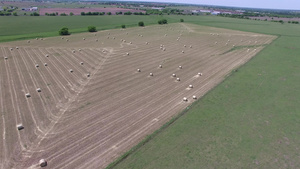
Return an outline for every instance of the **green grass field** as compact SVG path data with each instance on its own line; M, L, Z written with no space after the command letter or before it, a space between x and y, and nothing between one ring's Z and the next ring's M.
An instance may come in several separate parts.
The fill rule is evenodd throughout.
M299 130L300 126L300 51L299 26L259 21L253 21L216 17L184 17L185 21L197 24L253 32L277 35L277 39L249 62L232 74L222 83L196 103L192 105L190 109L177 120L168 127L163 129L151 136L153 138L141 145L115 166L111 164L110 168L141 168L145 169L160 168L184 169L193 168L300 168L300 134Z
M234 72L222 83L198 101L185 113L177 120L169 126L152 135L146 144L141 143L137 150L129 153L127 157L111 168L186 168L300 168L300 91L300 36L299 25L274 23L272 22L245 20L210 16L164 16L170 23L179 21L179 18L183 18L185 22L222 28L275 35L279 37L272 44L268 46L248 63ZM95 25L99 30L119 28L122 23L129 27L136 26L138 21L144 21L146 25L155 24L161 17L157 16L73 16L71 17L0 17L0 42L39 37L57 36L59 29L63 26L69 27L72 33L85 32L88 25Z
M139 21L144 21L145 25L157 24L155 23L163 17L159 16L138 16L134 15L130 16L108 16L57 16L56 17L50 16L40 16L36 17L30 16L23 16L13 17L15 16L7 17L0 17L0 42L29 39L39 37L45 37L58 36L58 30L65 26L68 27L71 33L76 33L87 32L87 27L91 25L96 26L98 30L102 30L111 29L121 28L121 25L124 24L128 27L138 26L137 25ZM169 22L174 22L172 18Z

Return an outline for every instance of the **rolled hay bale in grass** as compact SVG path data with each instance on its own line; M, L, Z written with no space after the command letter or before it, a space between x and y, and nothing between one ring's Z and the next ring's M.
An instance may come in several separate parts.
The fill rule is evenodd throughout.
M137 72L141 72L141 70L139 69L137 69Z
M83 65L85 63L81 62L80 61L80 65Z
M45 57L49 57L49 54L46 54Z
M190 85L187 87L192 88L193 88L193 85Z
M86 40L84 37L83 40Z
M71 73L73 73L73 70L71 69L68 71Z
M186 47L186 45L183 46Z
M140 36L143 37L143 35Z
M126 42L126 40L123 40L123 42Z
M90 73L89 74L88 72L87 77L90 77Z
M20 130L24 129L24 125L23 127L22 123L18 124L17 124L16 128L17 126L17 130Z
M162 65L160 65L157 67L162 68Z
M81 51L81 49L78 50Z
M228 44L229 43L224 44L227 46Z
M253 50L256 51L256 49Z
M36 89L37 92L41 92L41 89L39 88Z
M16 47L16 49L19 49L19 47Z
M198 76L202 76L202 73L200 72L199 71Z
M103 54L105 51L106 50L102 50Z
M35 39L38 40L38 38Z
M247 49L247 51L248 53L250 49Z
M40 159L39 163L40 167L46 167L47 165L47 161L44 159Z
M25 96L27 98L31 97L32 96L28 93L26 93Z
M30 40L28 40L27 43L30 43Z
M176 73L175 75L173 72L172 77L176 77Z
M161 51L162 49L164 48L160 46Z
M146 42L146 46L147 45L150 43Z
M235 47L235 45L232 46Z
M14 48L10 48L10 51L14 50L12 49Z
M122 41L123 41L123 39L119 40Z
M176 81L180 81L180 78L177 78Z
M43 40L43 38L40 39Z
M72 53L75 53L75 50L73 50Z
M127 51L126 55L128 56L129 54Z
M132 44L132 42L129 43Z
M115 39L115 37L112 38Z
M216 45L218 42L215 42Z
M229 38L227 42L230 42Z
M94 40L97 42L98 42L98 39Z
M189 100L185 97L184 96L183 101L187 102L185 101L187 101Z
M40 66L37 64L34 66L37 68Z
M128 32L126 32L126 35L128 35Z
M179 69L182 69L182 66L178 66Z
M184 53L184 51L181 52Z
M150 73L149 76L153 76L153 73Z
M9 57L4 57L5 60L9 59L7 58Z
M192 45L188 46L191 48L192 48Z
M167 34L163 35L166 36L167 36Z
M197 99L197 96L193 95L193 99Z
M64 39L64 37L61 37L61 39Z
M166 51L166 48L163 48L163 51Z
M44 63L44 66L48 66L47 63Z

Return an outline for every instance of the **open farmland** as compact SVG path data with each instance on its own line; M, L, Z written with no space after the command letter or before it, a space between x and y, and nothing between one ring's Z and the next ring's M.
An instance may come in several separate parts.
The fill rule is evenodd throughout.
M2 116L0 129L3 137L0 144L2 168L37 168L40 159L46 159L50 168L103 168L146 136L154 131L194 101L193 96L200 97L223 80L229 72L245 63L260 51L276 37L273 36L186 24L170 24L165 26L151 26L143 28L132 28L124 30L112 30L93 33L87 33L68 36L5 43L1 44L0 57L0 104ZM25 128L21 130L17 130L16 126L21 123ZM25 97L26 93L30 93L30 97ZM185 96L188 101L182 101ZM171 76L176 73L176 77Z
M131 13L137 12L141 12L145 13L145 11L139 10L130 9L118 8L41 8L40 11L40 15L45 15L47 13L55 13L57 12L59 14L64 13L69 14L71 12L75 15L80 15L82 11L83 12L87 13L88 12L104 12L106 13L111 12L113 16L117 12L123 12L121 13L129 12L133 12Z

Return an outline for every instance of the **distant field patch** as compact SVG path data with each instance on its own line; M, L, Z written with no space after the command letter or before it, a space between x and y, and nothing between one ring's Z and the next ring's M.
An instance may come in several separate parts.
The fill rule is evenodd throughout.
M113 16L117 12L123 12L121 13L127 12L129 11L133 13L136 12L142 12L144 13L146 11L130 9L116 8L41 8L40 11L40 15L45 15L47 13L55 13L57 12L59 14L64 13L69 14L71 12L75 15L80 15L82 11L83 12L105 12L107 14L109 12L111 12Z

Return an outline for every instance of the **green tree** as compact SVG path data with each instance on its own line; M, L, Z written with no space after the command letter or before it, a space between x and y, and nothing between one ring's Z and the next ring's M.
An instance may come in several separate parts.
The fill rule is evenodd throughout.
M69 29L66 27L64 27L59 30L59 35L69 35L70 33L69 34Z
M72 12L71 11L69 15L72 16L75 14Z
M180 22L184 22L184 19L180 19Z
M113 13L109 12L108 11L107 15L111 15Z
M96 32L97 31L95 26L88 26L88 31L91 32Z
M126 27L124 24L120 26L123 28L124 30Z
M19 16L17 14L17 12L13 12L14 17L15 16Z
M138 26L144 27L142 26L144 26L144 22L143 21L139 21L141 22L138 22Z

